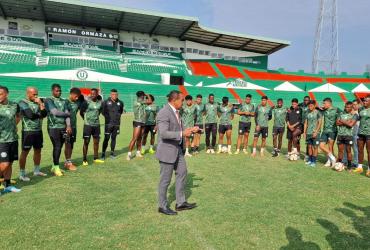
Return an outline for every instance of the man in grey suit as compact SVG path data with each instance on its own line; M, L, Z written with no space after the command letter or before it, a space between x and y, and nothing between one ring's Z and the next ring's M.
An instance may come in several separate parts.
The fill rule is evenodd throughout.
M176 210L179 211L192 209L196 207L196 203L187 203L185 195L185 189L187 174L187 168L183 153L183 137L198 132L199 127L190 128L183 130L181 119L179 112L183 103L183 95L178 91L171 91L168 97L168 103L161 109L157 115L158 141L156 156L160 164L160 180L158 188L158 194L159 212L168 215L176 215L177 213L170 208L167 199L167 192L174 170L176 175Z

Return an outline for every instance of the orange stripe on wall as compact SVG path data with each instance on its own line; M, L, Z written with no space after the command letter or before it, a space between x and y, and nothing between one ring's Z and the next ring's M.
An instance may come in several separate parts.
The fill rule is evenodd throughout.
M178 87L180 92L184 94L185 96L190 94L188 92L184 85L179 85Z
M344 103L346 103L348 101L346 97L343 93L339 93L339 95Z
M336 82L343 83L370 83L370 79L366 78L327 78L327 81L331 83L338 83Z
M228 88L227 87L228 90L233 96L241 105L242 101L240 97L236 92L234 89Z
M289 81L307 82L311 82L322 83L322 78L318 77L308 76L292 75L286 74L280 74L276 73L262 72L252 71L244 69L244 71L251 79L256 80L270 80Z
M266 96L266 94L261 90L256 90L257 93L261 96ZM274 103L269 99L267 100L269 105L272 107L274 106Z

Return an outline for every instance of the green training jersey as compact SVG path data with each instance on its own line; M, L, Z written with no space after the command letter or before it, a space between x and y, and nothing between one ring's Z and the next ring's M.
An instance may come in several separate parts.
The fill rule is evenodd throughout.
M85 104L84 111L84 123L85 125L94 126L100 126L100 121L99 117L102 111L102 101L96 100L98 101L87 100Z
M338 134L340 136L348 136L352 137L353 135L353 127L348 127L344 125L340 125L342 126L337 126ZM343 112L339 115L338 119L346 121L354 120L357 121L358 119L358 114L354 114L345 112Z
M156 117L158 110L159 112L159 107L158 107L154 104L150 104L152 105L146 105L145 109L146 117L145 121L146 120L145 124L148 125L155 125L156 123Z
M47 118L47 125L49 129L53 129L55 128L62 129L66 128L66 117L64 117L56 116L51 113L51 110L55 108L57 110L61 112L66 112L68 111L67 100L62 98L51 97L45 100L45 107L48 113Z
M244 112L254 112L254 105L249 103L249 104L244 103L239 107L239 111ZM252 116L250 115L240 115L239 120L241 122L248 123L252 122L251 121Z
M182 119L183 127L186 128L194 127L195 118L196 114L196 109L195 105L187 106L189 105L184 105L180 111L181 117Z
M272 111L271 107L266 105L267 106L258 105L255 110L256 124L260 126L261 127L268 127L268 123L271 118L272 112Z
M79 106L77 102L72 102L74 101L67 100L67 104L69 112L70 112L70 116L71 126L73 128L77 128L77 115L79 108Z
M145 123L145 114L146 116L145 109L146 105L144 101L145 100L139 100L139 99L134 103L133 107L134 117L134 121L136 122Z
M360 122L358 134L363 135L370 135L370 108L366 108L368 109L363 109L359 111L359 118Z
M322 113L317 110L316 109L312 111L308 111L308 112L306 115L307 126L306 130L306 134L308 135L312 135L317 128L317 123L322 117ZM319 134L321 129L320 127L319 130L316 132Z
M220 105L218 108L218 113L220 114L220 118L219 121L220 125L231 125L232 123L232 117L234 113L234 109L233 105L230 105L226 106Z
M13 142L18 140L16 117L20 112L20 110L19 106L16 102L8 101L7 104L0 104L0 143L6 143Z
M213 104L209 103L206 103L205 106L205 123L217 123L217 114L218 104L214 103Z
M337 132L336 120L338 119L340 112L340 110L339 109L335 107L332 107L323 111L322 112L324 117L323 132L324 133L333 133Z
M274 127L284 128L286 123L287 108L281 107L282 108L277 107L275 108L274 108L272 112L274 117Z
M38 104L27 99L26 99L19 101L20 114L21 112L22 120L22 131L41 131L42 129L42 118L31 119L24 115L24 112L29 109L34 114L40 115L40 109Z
M300 107L302 110L302 123L304 123L306 119L306 117L309 111L308 106L307 104L307 106L303 104L301 104Z
M205 105L203 104L195 104L196 110L196 119L195 124L197 125L199 125L203 124L203 114L205 111Z

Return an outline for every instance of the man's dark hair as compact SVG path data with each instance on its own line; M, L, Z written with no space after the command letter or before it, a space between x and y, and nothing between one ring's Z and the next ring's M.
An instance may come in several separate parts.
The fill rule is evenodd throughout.
M70 89L70 94L75 94L79 96L80 94L81 96L81 90L78 88L74 87Z
M187 95L185 98L185 100L192 100L194 98L190 95Z
M323 100L324 102L328 101L328 102L332 103L332 99L328 97L327 97Z
M177 99L178 97L181 93L180 91L176 90L172 90L167 96L169 102L170 102Z
M277 99L277 102L281 102L279 101L283 102L283 100L284 99L281 98Z
M312 99L308 96L304 96L303 100L304 99L310 99L308 100Z
M137 90L136 95L139 99L139 97L144 97L145 95L146 94L142 91L138 91Z
M54 83L53 85L52 83L51 90L53 90L57 88L61 89L61 85L56 83Z
M226 104L229 100L229 98L227 97L223 97L222 99L222 103Z
M113 93L117 93L118 92L117 89L111 89L112 94Z
M214 95L215 94L211 93L209 95L210 98L211 96L214 97Z
M294 98L290 101L293 103L298 103L299 102L297 98Z
M195 97L200 98L202 98L202 96L203 95L199 94Z
M348 101L344 104L347 106L348 105L352 105L354 103L350 101Z
M310 100L308 104L309 106L311 104L316 105L316 101L314 100Z
M267 96L263 96L262 95L261 100L268 100L268 97Z
M153 95L151 94L148 95L149 97L152 101L153 103L155 100L155 99Z
M93 89L92 87L91 92L96 91L94 92L98 92L98 89L94 88Z
M251 94L247 94L246 97L247 98L252 98L252 95Z
M355 99L351 102L354 103L354 102L359 103L359 100L358 99Z
M7 87L5 86L1 86L0 84L0 89L6 91L4 92L9 93L9 91Z

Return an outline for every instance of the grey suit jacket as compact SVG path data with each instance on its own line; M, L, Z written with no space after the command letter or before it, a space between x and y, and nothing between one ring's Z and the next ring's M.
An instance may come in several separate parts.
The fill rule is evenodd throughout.
M180 125L177 120L176 115L168 103L158 112L157 117L158 141L156 153L156 157L160 162L171 163L175 163L178 157L179 151L182 155L182 140L181 133L182 129Z

